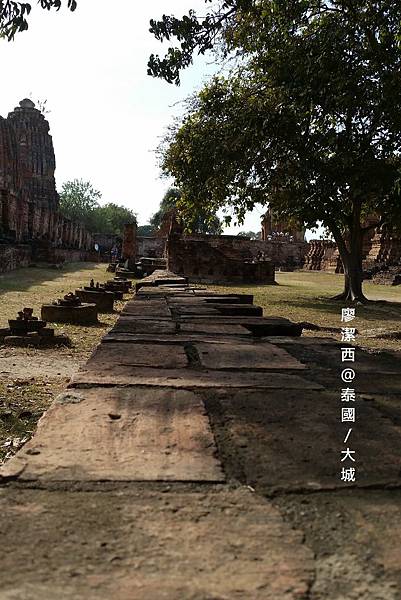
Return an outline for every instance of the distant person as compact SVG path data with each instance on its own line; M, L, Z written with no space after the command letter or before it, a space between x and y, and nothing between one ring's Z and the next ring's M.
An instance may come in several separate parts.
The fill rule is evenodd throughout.
M117 247L118 246L113 246L113 247L111 250L111 262L116 262L118 261L118 257L119 251Z

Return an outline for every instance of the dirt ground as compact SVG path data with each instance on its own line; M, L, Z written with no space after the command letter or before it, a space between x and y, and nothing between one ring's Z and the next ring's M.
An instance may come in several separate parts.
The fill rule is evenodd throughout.
M0 490L0 505L2 514L0 560L2 567L2 589L1 600L78 600L96 600L148 598L175 600L365 600L398 600L400 596L400 549L401 497L399 491L348 491L302 495L282 495L271 502L243 487L164 485L136 485L108 491L105 487L83 491L12 489ZM297 574L297 585L291 579L290 572Z
M354 445L364 448L358 457L359 481L352 489L345 489L337 479L336 450L341 428L333 410L338 402L337 384L338 380L337 362L331 355L329 346L325 351L326 359L322 359L321 348L317 343L306 348L296 344L281 345L290 353L312 367L311 377L326 387L325 391L308 393L309 401L305 404L305 395L280 392L280 403L274 393L261 392L209 393L206 404L225 471L232 482L237 481L274 506L292 529L302 533L305 545L314 555L314 570L307 594L299 597L312 600L399 600L401 596L401 485L400 481L401 433L401 362L392 355L364 353L359 355L359 366L363 372L361 403L358 407L358 422L353 433ZM316 409L311 413L311 400ZM392 473L385 470L391 464Z
M324 336L340 339L335 333L308 331L306 344L281 341L280 347L311 368L306 377L325 386L325 390L281 394L279 403L274 391L201 392L228 482L224 485L101 482L82 484L6 484L0 488L0 530L1 600L110 600L160 599L167 600L401 600L401 397L400 341L396 336L387 340L386 333L401 332L401 308L396 301L399 290L374 285L368 290L390 303L356 308L363 352L359 356L361 402L357 444L367 452L361 458L361 481L348 490L335 480L338 465L336 409L338 398L338 358ZM15 350L0 348L0 362L3 379L0 390L0 434L9 444L1 449L8 457L33 433L38 418L116 318L113 314L99 328L65 329L74 340L74 348L54 351ZM265 313L340 328L339 306L326 298L338 290L342 280L336 276L313 273L278 273L279 287L229 287L230 292L255 293L255 303L264 306ZM24 289L8 290L12 314L29 300L36 307L47 291L46 300L95 274L97 279L106 278L104 265L78 265L61 274L53 274L52 282L34 281Z
M0 345L0 461L11 456L30 438L38 420L57 394L63 389L71 377L87 359L94 348L106 332L115 322L124 302L115 302L115 314L99 314L99 324L92 326L80 326L53 323L49 325L55 329L56 334L61 333L68 335L71 340L71 347L59 347L55 349L13 348ZM83 285L89 285L91 278L102 283L114 276L106 271L106 265L91 263L74 263L64 266L62 270L47 268L27 268L0 275L0 328L8 327L8 319L15 318L18 311L25 307L34 307L34 316L40 316L41 305L50 302Z

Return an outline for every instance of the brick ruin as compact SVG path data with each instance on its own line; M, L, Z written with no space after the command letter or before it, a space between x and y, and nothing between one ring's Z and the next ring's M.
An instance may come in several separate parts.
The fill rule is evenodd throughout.
M365 236L363 244L363 267L365 279L371 279L375 283L397 285L401 283L401 236L392 232L386 227L370 229ZM343 273L343 266L336 243L329 240L310 240L309 249L305 257L304 268L308 270L322 270L335 273Z
M302 267L308 246L304 239L304 232L295 231L281 235L266 236L266 239L254 240L242 236L222 235L190 234L184 233L173 211L166 215L159 232L153 237L141 237L136 235L136 225L130 224L126 229L123 242L122 255L131 265L142 263L148 259L166 259L166 268L176 273L186 273L193 280L208 282L266 283L273 284L275 267L291 270Z
M166 266L170 271L180 274L185 273L194 281L213 282L274 283L274 269L283 270L303 269L308 270L321 270L334 273L343 273L343 267L336 243L330 240L324 239L305 241L305 229L298 229L289 223L275 219L269 209L262 218L262 226L261 239L255 240L240 236L224 235L189 234L183 232L173 211L166 215L159 232L153 237L141 237L136 235L136 224L128 226L123 245L123 257L131 260L131 265L153 261L159 270L162 266L154 260L166 258ZM372 228L365 237L363 251L363 265L366 278L372 279L375 283L396 284L401 283L401 237L393 234L388 230ZM151 273L153 269L146 267L147 274Z
M6 118L0 117L0 271L8 271L20 266L26 266L33 260L48 260L52 262L67 260L78 260L85 257L85 251L92 249L92 237L80 223L76 223L65 217L59 212L59 197L57 193L54 175L55 171L55 157L52 138L49 132L49 123L31 100L25 98Z
M221 235L185 234L173 224L174 216L172 216L170 229L166 245L166 252L168 269L177 273L186 273L193 280L222 283L227 282L273 284L275 268L282 268L289 270L302 267L307 246L303 232L293 229L286 231L280 231L278 235L272 234L272 218L269 210L262 220L262 240L252 240L244 236Z
M342 272L342 264L335 241L318 239L310 241L308 250L305 256L304 265L304 270L323 270L338 273Z
M261 238L263 242L276 240L283 242L305 242L305 235L306 229L298 227L286 220L281 220L276 218L271 208L268 208L266 212L262 217L261 226Z
M240 236L223 235L190 234L184 233L173 212L167 215L159 232L153 237L141 237L136 235L136 225L131 225L124 242L124 258L130 258L132 264L149 261L155 263L155 268L161 268L160 264L156 265L156 259L166 259L166 267L177 274L185 273L194 281L213 282L274 283L274 269L283 270L303 269L342 273L343 267L336 243L332 240L324 239L305 241L305 230L296 228L283 221L277 221L268 210L262 218L262 228L261 239L255 240ZM372 228L365 237L363 251L363 266L366 279L371 279L376 283L397 285L401 283L401 237L394 234L385 228ZM147 267L148 275L153 270Z
M187 273L192 281L197 281L221 283L227 282L271 284L275 283L274 275L275 271L274 263L270 259L263 256L255 258L243 242L237 249L235 236L210 236L215 239L208 239L209 236L179 236L170 235L166 243L167 261L167 266L169 270L179 274Z

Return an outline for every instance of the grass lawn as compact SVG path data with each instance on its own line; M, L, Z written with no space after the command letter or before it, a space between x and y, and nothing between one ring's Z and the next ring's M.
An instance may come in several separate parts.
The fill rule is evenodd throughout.
M85 263L72 263L64 266L63 270L58 270L47 268L26 268L0 275L0 300L1 304L0 317L0 327L8 327L8 319L16 317L18 311L25 307L34 307L34 316L40 317L40 309L42 304L49 303L82 286L89 285L91 278L102 283L115 276L111 273L106 272L107 264ZM62 324L48 324L58 333L65 333L71 338L73 345L71 349L66 350L60 349L56 352L72 353L84 358L94 347L116 320L118 314L103 314L98 316L100 323L96 326L85 326ZM116 302L115 306L118 311L123 303Z
M106 332L114 323L122 306L122 302L116 304L117 313L109 315L103 314L99 316L101 323L95 326L78 326L59 324L49 324L59 332L63 332L71 338L72 348L34 349L0 347L0 460L13 454L33 433L37 422L56 394L64 388L71 374L84 362ZM330 296L342 291L343 276L319 272L276 273L277 286L209 286L220 291L254 293L255 303L263 307L265 316L283 316L295 321L307 321L318 325L340 328L341 303L330 300ZM62 271L46 268L27 268L0 275L0 327L6 327L8 318L15 318L18 311L25 307L33 307L35 316L40 316L41 304L51 302L82 285L89 284L91 277L101 283L114 276L106 272L106 264L84 263L67 264ZM361 346L375 351L386 350L401 351L401 287L378 286L367 282L365 286L366 294L371 300L385 300L356 308L357 318L354 322L359 332L358 342ZM317 331L304 331L306 336L338 335ZM387 334L395 334L388 339Z
M48 349L0 347L0 461L14 454L33 433L38 420L54 398L65 386L71 374L84 362L106 332L118 318L118 312L112 314L99 314L99 325L87 326L48 323L58 333L66 333L70 338L73 346ZM8 319L16 317L18 311L25 307L34 307L34 315L40 318L40 308L43 303L49 303L84 285L89 285L90 279L101 282L112 278L113 274L105 272L107 265L92 263L72 263L59 270L47 268L27 268L0 275L0 327L8 327ZM116 302L115 306L117 311L123 306L123 302Z
M330 300L330 297L341 292L343 288L343 275L312 271L298 271L294 272L276 272L277 286L211 286L220 291L250 293L254 294L254 303L263 307L265 316L278 316L285 317L297 322L306 321L324 327L341 327L341 302ZM364 348L375 350L401 350L401 286L392 286L376 285L368 281L364 285L365 294L369 299L382 302L373 302L365 306L356 306L357 317L353 323L358 331L357 343ZM333 335L323 332L305 331L304 335L312 336ZM385 336L395 333L394 337L390 340Z

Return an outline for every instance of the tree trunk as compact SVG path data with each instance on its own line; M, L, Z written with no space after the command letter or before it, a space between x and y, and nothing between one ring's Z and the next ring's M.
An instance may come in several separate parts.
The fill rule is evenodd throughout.
M344 268L344 289L343 293L339 294L335 299L353 302L367 303L367 299L363 293L363 276L360 257L347 252L347 256L341 256Z
M344 239L341 235L334 235L344 267L344 291L340 294L334 297L333 299L356 303L366 303L368 300L363 293L362 249L363 233L358 222L358 226L353 228L347 245Z

